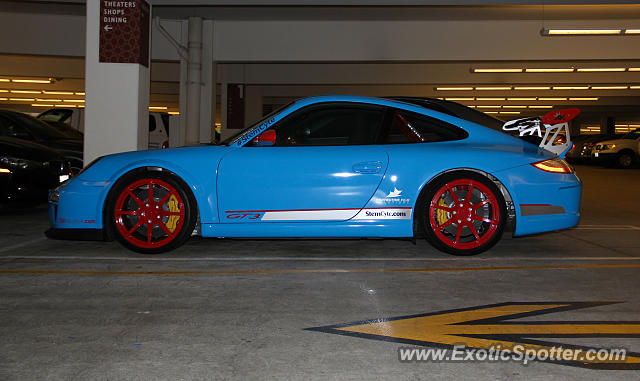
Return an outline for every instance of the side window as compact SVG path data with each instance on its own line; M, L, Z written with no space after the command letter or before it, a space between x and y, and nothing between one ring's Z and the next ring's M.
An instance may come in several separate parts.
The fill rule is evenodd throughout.
M449 141L462 139L468 136L466 132L460 128L440 120L426 116L402 110L394 110L392 114L391 122L384 141L389 144L412 143L434 142Z
M0 118L0 136L4 136L17 138L29 140L33 140L31 134L24 128L19 126L11 120L4 118Z
M312 106L296 112L275 126L276 136L275 146L335 146L375 144L383 117L383 107L353 104L330 104L328 105Z

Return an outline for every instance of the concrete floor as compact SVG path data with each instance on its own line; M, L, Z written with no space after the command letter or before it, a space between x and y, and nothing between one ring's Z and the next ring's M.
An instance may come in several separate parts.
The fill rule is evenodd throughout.
M434 250L428 244L394 240L240 240L193 239L177 251L159 256L144 256L127 251L116 243L49 241L41 234L47 227L45 207L13 211L0 215L0 368L0 380L81 380L328 379L601 379L605 377L640 379L638 370L600 370L538 362L525 366L515 362L489 363L400 363L397 350L407 344L305 330L309 328L509 302L622 302L519 319L530 321L640 321L640 207L637 198L640 187L640 170L617 170L589 167L577 167L584 184L584 218L577 229L521 238L505 237L493 250L472 258L452 257ZM586 346L619 347L640 353L640 334L634 337L555 337L546 341Z

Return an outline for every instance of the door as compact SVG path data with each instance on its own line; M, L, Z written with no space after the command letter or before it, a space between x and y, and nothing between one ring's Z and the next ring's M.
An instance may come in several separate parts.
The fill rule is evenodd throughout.
M218 173L219 218L222 223L344 221L353 217L363 208L375 192L383 177L388 163L388 156L383 146L372 145L376 140L382 123L384 111L383 107L355 104L330 103L310 106L297 111L271 128L276 131L274 145L264 146L264 141L254 144L250 143L233 151L221 160Z

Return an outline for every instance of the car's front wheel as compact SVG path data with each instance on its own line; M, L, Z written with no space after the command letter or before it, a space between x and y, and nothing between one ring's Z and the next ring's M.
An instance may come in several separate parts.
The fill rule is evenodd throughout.
M504 199L500 191L494 183L482 175L471 172L458 172L442 176L427 186L420 199L418 207L420 218L419 225L426 238L433 246L442 251L456 255L471 255L478 254L489 249L498 242L502 235L506 220L506 208Z
M625 169L631 167L634 158L632 153L628 151L624 151L619 153L616 157L616 165L621 168Z
M124 177L116 184L111 192L106 212L106 219L113 234L118 241L126 247L134 251L146 254L153 254L165 252L181 246L189 239L196 223L196 211L194 198L187 186L175 176L166 172L154 171L147 171L130 174Z

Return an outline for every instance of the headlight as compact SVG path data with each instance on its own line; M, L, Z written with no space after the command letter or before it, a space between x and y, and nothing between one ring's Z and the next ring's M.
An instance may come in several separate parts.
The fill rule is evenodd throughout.
M40 162L25 159L9 157L0 157L0 166L11 169L26 169L42 167L42 163Z
M48 199L49 202L58 202L59 200L59 192L58 190L54 190L50 192Z
M603 146L603 150L610 150L615 148L617 146L614 144L604 144Z

